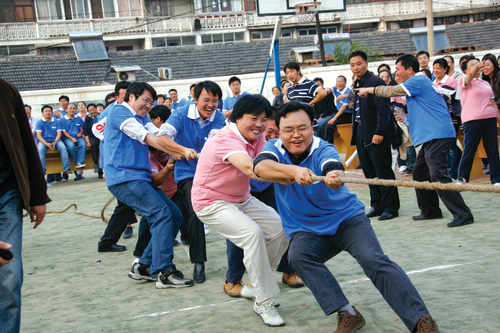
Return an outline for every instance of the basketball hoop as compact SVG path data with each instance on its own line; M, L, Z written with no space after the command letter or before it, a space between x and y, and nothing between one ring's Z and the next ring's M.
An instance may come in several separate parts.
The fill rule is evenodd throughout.
M296 5L295 6L296 15L298 16L298 23L310 23L314 22L315 19L315 15L318 13L321 2L306 2L304 3L300 3Z

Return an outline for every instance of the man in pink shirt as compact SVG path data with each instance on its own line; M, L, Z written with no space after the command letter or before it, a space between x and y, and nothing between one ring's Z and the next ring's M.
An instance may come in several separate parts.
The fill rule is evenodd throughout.
M276 303L271 297L278 293L279 289L272 272L288 245L288 240L283 231L280 218L276 211L250 195L250 178L268 181L255 175L253 171L253 159L266 143L263 133L266 129L267 119L271 114L272 108L266 99L258 95L248 95L240 98L235 105L230 118L231 124L218 132L207 141L200 155L192 190L192 200L193 208L200 220L244 250L244 263L255 291L255 299L254 310L268 326L283 326L285 323L275 308ZM242 291L248 288L244 286Z

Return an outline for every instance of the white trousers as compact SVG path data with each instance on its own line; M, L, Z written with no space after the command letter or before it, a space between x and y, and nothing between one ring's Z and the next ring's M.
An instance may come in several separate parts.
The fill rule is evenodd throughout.
M279 215L272 208L251 196L246 202L240 204L223 201L217 201L195 213L201 221L244 250L244 263L248 273L250 281L255 289L257 303L264 301L279 293L279 288L273 275L273 268L275 268L288 246L288 239L284 233Z

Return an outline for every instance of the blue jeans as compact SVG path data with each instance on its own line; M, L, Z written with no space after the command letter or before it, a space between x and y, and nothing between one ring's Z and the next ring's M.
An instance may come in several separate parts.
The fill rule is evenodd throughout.
M23 282L22 251L22 217L23 201L19 190L12 190L0 197L0 240L11 244L12 248L10 250L14 256L11 263L0 268L0 327L3 332L19 332L21 319L21 287Z
M319 131L321 127L325 125L325 123L329 121L335 115L331 115L323 118L322 120L318 121L318 127L314 132L314 133L317 137L319 135Z
M110 191L117 199L130 207L147 219L150 229L151 235L151 239L139 262L142 264L149 265L151 277L155 277L161 272L165 271L173 265L173 241L181 226L183 219L181 212L177 206L167 197L163 191L145 180L134 180L107 187Z
M59 151L64 171L68 170L71 168L68 154L66 147L63 142L59 141L56 145L56 149ZM44 171L46 171L46 165L45 154L48 149L49 148L42 143L40 142L39 141L37 146L40 158ZM47 143L53 143L48 141L47 141Z
M73 159L75 164L84 164L86 151L87 145L86 147L86 142L84 139L80 138L75 138L77 139L77 143L76 144L71 140L68 138L63 138L62 140L66 146L67 150ZM77 149L78 147L78 151L77 153Z
M360 214L342 223L334 235L325 235L321 236L306 232L297 232L291 236L289 251L289 261L296 270L299 276L311 291L326 315L330 315L341 307L349 303L336 279L324 263L338 254L342 251L346 251L355 258L365 273L387 302L412 333L416 325L418 318L429 313L422 299L406 274L402 269L385 255L371 226L368 218L364 214Z

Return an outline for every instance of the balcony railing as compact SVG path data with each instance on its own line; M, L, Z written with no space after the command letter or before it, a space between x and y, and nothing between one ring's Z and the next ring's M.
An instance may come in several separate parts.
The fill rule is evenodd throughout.
M264 26L273 26L276 20L274 16L258 17L255 12L230 12L232 13L208 14L202 14L171 18L164 17L120 18L52 21L41 21L34 23L0 23L0 41L24 40L45 39L67 37L69 32L90 31L101 31L106 34L112 33L119 34L133 34L179 32L194 31L194 19L199 18L202 29L213 30L233 28L242 28ZM335 13L321 13L320 18L322 22L346 21L359 19L378 18L389 16L401 16L415 14L421 14L426 12L426 0L415 0L413 1L394 1L347 5L347 12ZM500 5L500 0L444 0L434 2L433 11L438 12L476 8ZM298 16L293 15L284 18L284 24L298 24Z

